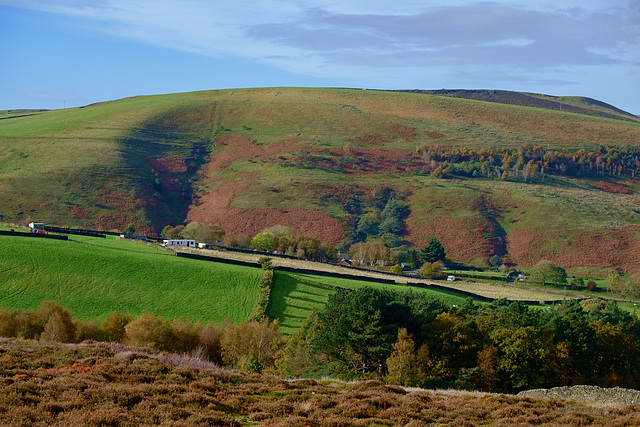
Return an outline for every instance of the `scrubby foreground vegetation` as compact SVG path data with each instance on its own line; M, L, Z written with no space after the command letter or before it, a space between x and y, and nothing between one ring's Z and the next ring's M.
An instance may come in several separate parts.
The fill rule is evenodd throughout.
M585 425L624 426L640 424L640 407L636 405L605 405L556 399L545 399L483 393L428 391L386 385L378 381L346 383L328 380L286 380L272 376L229 372L196 359L111 344L90 343L61 345L28 340L0 340L0 424L41 426L58 425L72 426L205 425L235 426L246 425L284 426L439 425Z
M509 304L504 299L482 307L469 300L461 306L449 306L427 295L369 288L361 288L353 291L339 290L330 296L327 305L318 311L314 310L299 330L290 336L281 335L277 321L269 321L259 309L254 314L254 319L239 323L195 323L183 318L167 319L147 313L137 317L114 312L102 321L80 321L55 301L44 301L37 310L0 310L0 336L72 343L90 340L113 342L196 356L219 365L249 372L277 374L286 377L357 379L382 379L392 385L508 392L580 384L636 388L640 387L640 320L617 308L614 302L572 300L549 309L531 309L519 302Z

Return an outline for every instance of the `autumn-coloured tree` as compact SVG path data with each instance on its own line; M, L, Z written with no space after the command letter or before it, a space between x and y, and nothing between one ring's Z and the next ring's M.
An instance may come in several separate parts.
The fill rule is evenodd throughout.
M76 337L76 327L71 314L68 310L60 310L54 312L48 319L43 332L40 337L41 340L48 341L53 341L67 343L74 342Z
M124 315L117 311L113 311L103 320L101 327L107 341L116 342L122 342L125 336L126 331L125 330L126 325L130 322L131 318L130 314Z
M418 386L416 373L417 363L417 358L415 352L415 343L405 327L398 330L397 342L393 345L391 354L386 362L388 371L386 379L389 383L405 386Z
M398 264L391 266L390 269L391 273L401 275L403 274L403 270L401 266Z
M2 307L0 310L0 336L5 337L11 337L16 336L15 323L12 315L7 308Z
M169 351L172 346L173 336L170 323L165 319L146 312L139 318L128 323L125 327L126 335L125 342L131 345L143 347L148 346L160 350Z
M500 379L497 372L497 352L494 346L486 345L478 352L477 359L477 370L474 376L475 385L481 390L489 391L493 390L498 386Z
M107 341L105 337L100 323L98 319L94 319L90 320L76 320L76 341L81 342L89 340L98 341Z
M202 324L189 321L183 318L176 318L171 321L171 331L172 339L170 345L170 351L178 353L189 353L195 349L198 345L198 332L203 326Z
M442 262L434 262L432 263L426 262L418 271L421 276L425 278L429 278L434 279L442 277Z
M211 224L207 225L204 225L196 232L194 237L197 241L210 244L219 241L223 239L225 234L225 230L221 227L215 224Z
M209 323L197 331L198 337L198 345L200 349L200 353L204 358L221 366L223 365L222 352L222 347L221 342L224 331L224 327L215 323Z
M245 322L228 326L225 330L221 342L223 359L226 365L242 367L251 357L256 359L264 369L273 368L282 344L282 338L279 332L279 325L277 321L269 322L268 318L260 321L254 321Z
M597 344L593 362L594 369L593 374L595 381L605 387L613 387L618 386L632 388L637 387L640 368L640 350L632 335L625 332L625 328L598 320L591 324L596 336Z

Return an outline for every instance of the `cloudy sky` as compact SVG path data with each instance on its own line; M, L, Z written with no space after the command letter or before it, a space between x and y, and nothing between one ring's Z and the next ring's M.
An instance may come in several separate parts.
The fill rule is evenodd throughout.
M458 0L399 0L393 1L355 0L0 0L0 30L2 57L0 72L0 109L25 108L63 108L136 95L241 87L292 86L349 87L391 89L502 89L561 95L580 95L598 99L640 115L640 0L578 0L477 2Z

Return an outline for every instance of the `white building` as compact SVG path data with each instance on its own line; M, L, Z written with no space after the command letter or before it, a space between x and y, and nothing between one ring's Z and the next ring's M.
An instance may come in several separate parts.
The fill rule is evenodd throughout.
M194 240L182 239L167 239L163 240L164 245L177 246L195 248L196 246L196 241Z

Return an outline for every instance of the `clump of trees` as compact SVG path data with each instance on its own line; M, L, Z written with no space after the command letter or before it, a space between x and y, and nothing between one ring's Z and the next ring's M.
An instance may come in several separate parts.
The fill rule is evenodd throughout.
M601 146L597 144L590 148L570 149L548 149L543 146L524 143L517 147L491 147L482 149L465 147L424 144L400 159L390 159L382 155L373 156L365 151L351 150L339 159L332 154L296 156L294 166L345 172L354 170L365 171L384 171L388 173L427 174L437 178L453 176L483 177L506 180L523 180L527 182L543 178L548 175L577 176L609 176L618 177L627 176L633 178L640 172L640 146Z
M295 237L292 232L287 226L277 225L265 229L254 236L251 240L249 246L250 248L265 252L277 252L288 255L320 262L335 262L337 252L335 246L330 242L322 242L317 238L309 236L304 236Z
M605 278L604 287L611 292L623 298L634 299L640 298L640 278L619 273L611 273Z
M531 388L586 384L637 388L640 384L640 321L618 308L615 302L581 303L571 300L547 310L532 309L519 302L511 303L501 300L485 306L480 306L469 301L458 307L446 305L422 294L394 292L369 288L355 291L339 291L330 298L326 307L318 312L312 326L307 326L296 339L296 355L307 354L306 366L326 364L330 373L348 378L382 375L391 383L409 386L430 387L449 387L507 392ZM306 354L299 346L306 346Z
M567 275L566 270L559 266L554 264L550 261L546 260L540 260L531 270L529 280L543 285L549 283L557 286L561 286L567 284ZM575 285L578 285L577 281Z
M359 202L354 210L351 220L352 226L348 232L347 240L350 244L374 240L383 242L386 246L391 248L400 246L402 237L405 233L405 227L404 222L410 213L409 205L404 200L407 195L406 192L397 192L393 189L388 187L379 187L365 195L359 195Z
M169 239L191 239L199 241L197 242L210 243L222 241L225 235L225 230L215 224L203 225L196 221L192 221L185 225L172 226L168 225L161 231L161 237Z
M619 177L623 175L633 177L640 172L640 147L629 146L621 147L596 145L591 148L581 148L576 150L562 149L558 150L548 149L540 145L532 145L526 143L517 148L493 147L485 149L474 149L462 147L449 147L437 145L424 145L416 150L416 156L428 165L432 173L440 168L440 177L448 174L456 175L496 177L503 179L522 179L528 181L549 175L582 176L600 176L609 175Z

